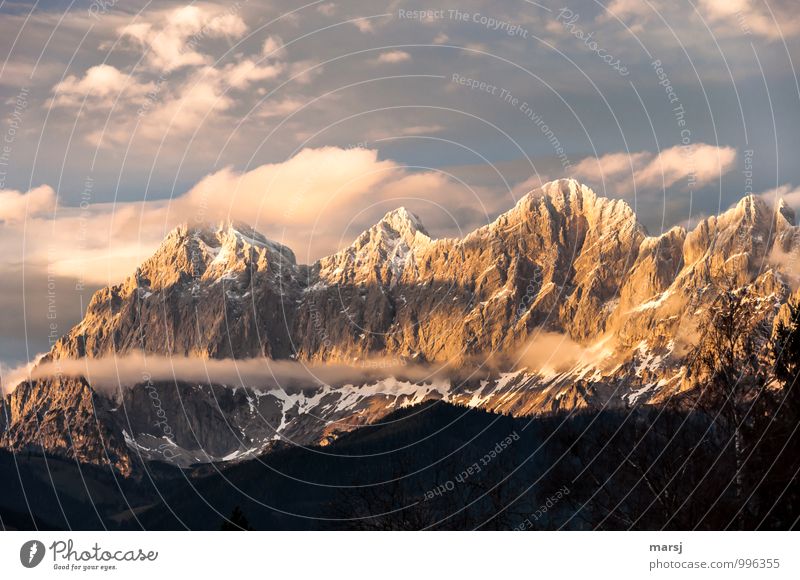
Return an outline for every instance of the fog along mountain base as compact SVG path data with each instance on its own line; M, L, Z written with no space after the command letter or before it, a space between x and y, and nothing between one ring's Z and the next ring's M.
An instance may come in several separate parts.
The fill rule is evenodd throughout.
M70 362L137 355L208 360L262 361L321 369L333 364L351 370L333 381L294 378L278 383L248 379L226 381L152 378L144 368L120 387L100 388L75 371L24 381L2 401L0 447L17 452L32 450L113 469L128 477L155 460L181 466L248 459L290 445L327 445L356 427L371 424L402 408L434 400L520 417L660 404L697 386L687 374L686 356L697 336L700 317L723 289L742 288L769 321L782 319L797 282L800 233L791 210L781 202L775 207L751 195L721 215L705 219L689 232L678 226L659 236L649 236L625 201L604 199L574 180L558 180L531 192L498 219L460 239L432 239L417 217L402 208L392 211L345 249L310 266L297 264L293 252L242 224L175 228L154 255L123 283L96 292L82 321L57 342L38 368L78 368Z

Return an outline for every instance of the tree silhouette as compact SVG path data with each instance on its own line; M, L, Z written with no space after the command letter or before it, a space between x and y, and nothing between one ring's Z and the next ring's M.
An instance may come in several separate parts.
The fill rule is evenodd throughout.
M765 306L744 287L730 288L721 291L708 309L705 318L701 321L702 335L692 354L689 368L699 387L698 405L710 416L733 443L735 466L732 482L737 505L740 509L737 518L739 527L743 526L745 495L745 459L748 455L745 439L747 427L746 422L765 393L765 386L768 381L766 365L761 363L769 352L770 325Z
M774 345L775 369L776 378L782 383L784 387L794 391L794 396L787 398L793 405L797 407L797 388L792 388L795 384L800 373L800 299L789 301L786 306L788 312L786 317L779 320L776 326Z
M253 529L250 525L248 520L243 513L240 506L236 505L231 514L227 520L224 520L220 528L223 531L252 531Z
M758 441L752 469L760 475L753 497L756 509L750 528L796 529L800 520L800 457L796 451L800 445L800 379L800 305L800 301L792 300L787 303L776 324L772 347L774 364L774 378L778 388L770 389L760 413L756 414L753 434Z

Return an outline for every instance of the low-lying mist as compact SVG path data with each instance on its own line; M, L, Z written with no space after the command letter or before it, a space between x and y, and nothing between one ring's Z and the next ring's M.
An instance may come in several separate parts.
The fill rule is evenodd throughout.
M356 364L315 364L262 358L244 359L213 359L194 357L145 355L139 353L101 358L69 359L43 362L31 369L29 375L19 378L23 380L36 380L57 377L84 377L96 391L111 395L122 389L150 382L184 382L221 385L269 390L277 389L292 390L349 384L364 384L388 377L415 382L426 382L455 376L457 372L446 364L436 365L405 364L399 360L370 359Z
M561 333L544 331L536 333L528 343L519 350L515 358L515 367L524 368L546 375L562 373L578 367L595 367L606 371L613 366L613 350L607 345L608 341L602 339L591 345L583 345L576 342L566 335Z
M212 359L199 357L148 355L139 352L109 357L53 360L44 360L7 374L4 389L7 394L23 381L58 377L85 378L96 391L112 395L123 389L150 382L180 382L221 385L266 390L282 389L288 391L326 386L359 385L371 383L390 377L403 381L422 383L448 379L452 384L485 378L494 374L522 369L547 375L562 373L577 367L593 366L601 369L611 363L612 351L607 348L604 341L588 346L581 345L565 335L553 332L539 332L523 347L513 354L499 353L452 362L428 363L409 363L399 358L372 358L348 364L338 363L313 363L262 358L240 359Z

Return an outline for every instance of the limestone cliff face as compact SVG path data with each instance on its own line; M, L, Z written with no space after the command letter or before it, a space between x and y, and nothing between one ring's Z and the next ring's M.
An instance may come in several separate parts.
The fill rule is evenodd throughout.
M545 331L568 336L578 351L566 365L555 369L531 362L465 382L399 382L396 376L350 385L316 387L294 393L182 383L134 385L111 399L94 392L84 379L42 380L20 386L4 403L0 443L18 450L39 443L47 450L129 471L137 458L158 459L167 452L179 464L252 456L281 440L302 444L324 442L339 432L375 419L397 407L436 397L514 414L545 413L597 405L631 405L661 398L681 382L682 346L693 337L698 316L723 286L744 287L778 311L800 279L800 234L793 212L782 202L775 209L752 195L720 215L705 219L689 232L676 227L659 236L648 236L626 202L601 198L575 180L558 180L524 196L511 210L461 239L432 239L416 216L401 208L389 213L346 248L309 266L297 265L293 253L240 223L198 228L180 227L169 234L157 252L123 283L99 291L88 306L85 318L55 345L48 359L99 357L142 350L149 353L220 358L262 357L360 365L375 357L398 364L451 362L457 366L496 355L514 355ZM171 432L159 430L151 391L155 391L170 421Z
M690 233L676 227L658 238L648 238L642 243L636 265L623 286L619 308L615 314L614 334L630 347L642 340L649 340L651 345L663 344L690 334L698 313L712 300L719 289L727 287L749 287L755 295L781 303L786 300L800 270L800 263L791 263L800 257L800 228L794 226L794 213L781 202L774 211L763 200L749 195L723 214L705 219Z
M319 273L305 293L295 334L301 358L344 361L372 355L401 357L421 361L443 361L517 348L540 326L561 330L581 341L602 334L619 294L620 283L632 267L645 234L627 203L598 198L591 190L572 180L561 180L525 196L512 210L460 240L448 239L431 241L416 218L404 211L389 215L344 252L322 260L313 269ZM393 250L369 251L370 260L355 258L367 247L382 248L378 241L385 232L391 232ZM382 255L380 266L368 261Z
M387 353L388 340L397 311L397 300L402 291L400 286L404 271L414 251L430 243L431 239L417 217L401 207L387 214L374 226L362 234L347 248L333 255L320 260L310 268L305 288L297 301L299 305L294 333L297 356L300 360L331 361L350 360L376 353Z
M178 227L169 234L157 252L123 283L99 290L89 303L85 318L55 345L51 353L52 359L66 358L97 357L139 350L151 353L201 356L217 358L266 356L280 359L293 353L290 336L295 306L292 300L298 291L298 271L294 255L288 248L267 240L249 227L239 224L227 223L208 228Z
M103 289L93 297L83 321L57 343L51 358L95 357L138 350L155 353L205 356L217 358L262 356L322 361L349 361L371 356L393 356L425 361L441 361L516 347L541 325L564 332L581 341L602 334L619 298L621 285L636 262L645 234L627 203L597 197L588 187L563 179L525 196L512 210L461 240L432 240L417 217L402 208L389 213L349 247L308 267L298 266L290 250L269 241L245 226L226 223L216 228L179 228L170 233L158 251L122 284Z

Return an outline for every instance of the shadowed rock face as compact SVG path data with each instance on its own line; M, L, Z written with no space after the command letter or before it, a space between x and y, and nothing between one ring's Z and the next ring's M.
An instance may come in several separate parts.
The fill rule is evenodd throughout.
M112 410L106 397L95 393L85 379L55 378L20 384L6 401L9 422L2 438L2 446L11 450L42 449L50 453L67 457L83 463L110 464L126 475L131 472L133 459L116 425Z
M46 360L106 356L134 352L214 358L265 358L350 363L376 357L402 361L463 364L498 354L512 356L544 330L558 332L589 349L602 344L601 355L574 361L570 368L552 371L534 367L457 384L399 385L391 380L347 388L328 387L291 394L210 385L166 384L128 389L115 401L94 393L84 379L43 380L20 386L4 403L10 421L0 420L4 446L19 449L31 444L96 463L110 463L128 472L136 458L157 459L166 450L179 464L241 457L267 449L282 437L303 444L318 442L405 405L435 397L516 414L543 413L603 404L632 404L661 396L680 382L679 344L692 335L696 315L723 285L747 286L753 294L781 306L797 281L800 233L790 209L780 202L774 210L752 195L721 215L708 218L690 232L676 227L657 237L649 237L626 202L601 198L575 180L558 180L526 195L513 209L462 239L432 239L417 217L402 208L389 213L349 247L310 266L297 265L293 252L239 223L200 228L179 227L170 233L156 253L123 283L96 292L83 320L56 344ZM152 391L170 415L171 436L158 429ZM65 439L71 428L79 438ZM106 458L100 440L111 450Z

